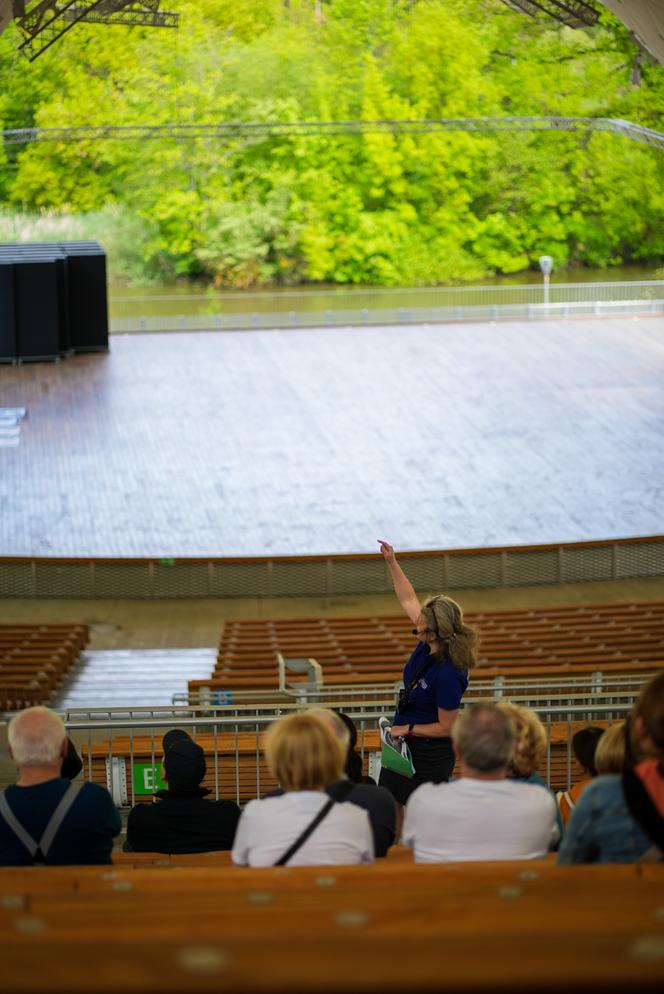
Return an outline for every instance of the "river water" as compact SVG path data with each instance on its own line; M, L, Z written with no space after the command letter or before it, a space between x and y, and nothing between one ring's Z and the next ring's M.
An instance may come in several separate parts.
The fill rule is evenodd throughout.
M109 309L112 318L219 314L296 314L355 309L407 308L444 306L452 296L456 305L467 306L480 301L489 305L505 302L506 287L542 284L542 275L532 270L457 287L391 288L314 285L298 288L275 288L241 291L223 291L193 282L151 285L147 287L129 287L115 284L109 287ZM663 278L664 272L661 268L619 267L606 269L578 269L552 274L551 284L634 281Z

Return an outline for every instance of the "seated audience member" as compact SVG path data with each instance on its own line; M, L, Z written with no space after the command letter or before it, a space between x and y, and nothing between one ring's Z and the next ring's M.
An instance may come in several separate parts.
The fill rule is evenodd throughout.
M547 740L546 731L540 719L532 709L505 701L500 701L497 706L511 717L515 727L516 737L514 752L508 767L507 777L512 780L536 785L549 790L545 782L537 771L543 762L546 752ZM563 824L556 802L556 818L560 836L563 831ZM552 797L556 800L555 793L551 791Z
M19 768L19 779L0 795L0 865L31 865L35 863L58 865L110 864L114 836L119 834L121 827L120 816L107 789L93 783L72 783L60 773L68 748L68 742L63 722L56 713L44 707L32 707L13 717L8 728L9 752Z
M349 737L347 752L347 757L344 771L345 775L351 782L361 784L363 783L375 785L377 783L370 776L364 776L362 758L356 747L357 745L357 729L354 721L349 715L341 711L336 711L335 713L345 726Z
M612 724L605 730L598 743L595 755L595 762L598 775L621 774L625 766L626 754L626 730L624 722L620 721Z
M155 793L155 804L136 804L130 812L127 824L127 839L124 851L155 852L171 854L198 853L227 850L231 849L240 814L239 806L231 800L207 800L210 790L200 786L207 772L204 751L183 729L173 729L164 736L162 774L169 787Z
M517 705L507 701L500 701L496 706L511 718L515 728L515 744L513 754L508 765L507 776L512 779L541 786L547 786L537 771L546 753L546 731L538 716L529 708Z
M578 778L568 791L559 792L557 796L563 825L567 825L571 817L572 812L584 790L598 774L595 765L595 755L598 743L603 733L603 729L595 726L590 726L576 732L572 738L572 748L577 768L575 772Z
M83 768L83 764L71 739L67 738L67 750L62 762L61 770L60 774L62 778L72 781L80 774Z
M373 862L374 856L373 838L368 813L355 805L328 797L325 791L328 784L335 784L341 779L346 759L346 745L320 718L308 713L289 715L273 723L265 733L264 750L269 769L285 793L248 802L241 816L232 852L233 863L246 866L354 864ZM347 780L344 794L350 793L351 785Z
M367 811L370 821L373 835L375 856L379 858L385 857L390 846L394 843L396 835L397 812L395 802L390 792L384 788L379 787L372 781L365 783L360 779L356 780L348 773L349 767L348 755L354 748L353 738L349 738L349 728L351 724L356 735L355 725L347 715L322 708L313 708L304 713L315 716L326 724L342 743L346 753L345 775L335 783L326 786L327 795L335 800L345 800ZM351 761L351 770L355 776L361 776L361 759L358 753L354 753L360 763L359 773L355 761ZM283 788L272 792L267 796L278 796L284 793Z
M599 776L587 787L574 810L558 856L558 864L589 863L616 863L649 860L661 861L664 854L664 673L659 673L648 682L642 690L631 714L630 736L636 759L633 770L628 759L621 773Z
M543 858L558 837L555 801L551 793L537 785L507 779L507 771L513 755L516 737L513 720L505 711L493 705L472 703L464 709L453 728L453 739L461 777L448 783L422 785L410 797L406 809L403 836L404 844L413 848L416 862L433 862Z

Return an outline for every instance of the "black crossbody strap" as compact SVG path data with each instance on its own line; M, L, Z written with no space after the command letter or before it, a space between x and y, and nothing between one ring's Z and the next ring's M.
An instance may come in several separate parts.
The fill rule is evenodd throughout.
M664 853L664 820L659 813L640 777L634 771L626 771L623 775L622 781L623 791L626 803L632 815L644 832L659 849Z
M415 689L426 672L436 661L434 654L430 653L422 662L415 672L415 675L410 682L410 686L405 688L409 694L410 691Z
M342 802L352 789L353 784L349 781L341 785L337 792L337 797L329 798L314 818L303 831L282 856L274 865L277 866L282 866L288 863L293 856L307 840L332 809L335 803Z

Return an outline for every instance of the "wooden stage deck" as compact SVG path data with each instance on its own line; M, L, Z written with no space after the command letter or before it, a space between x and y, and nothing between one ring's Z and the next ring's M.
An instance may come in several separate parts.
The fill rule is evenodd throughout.
M386 537L399 549L451 549L661 534L664 503L664 320L643 318L427 326L114 336L109 355L78 356L61 363L0 367L0 407L27 407L18 445L0 444L0 555L129 557L291 555L375 551L375 538Z

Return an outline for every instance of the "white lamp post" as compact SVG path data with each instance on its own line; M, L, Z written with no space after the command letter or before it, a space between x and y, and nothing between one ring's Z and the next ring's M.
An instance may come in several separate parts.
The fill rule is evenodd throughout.
M544 287L544 305L548 307L549 301L549 283L550 277L553 267L553 258L550 256L539 256L539 264L543 275Z

